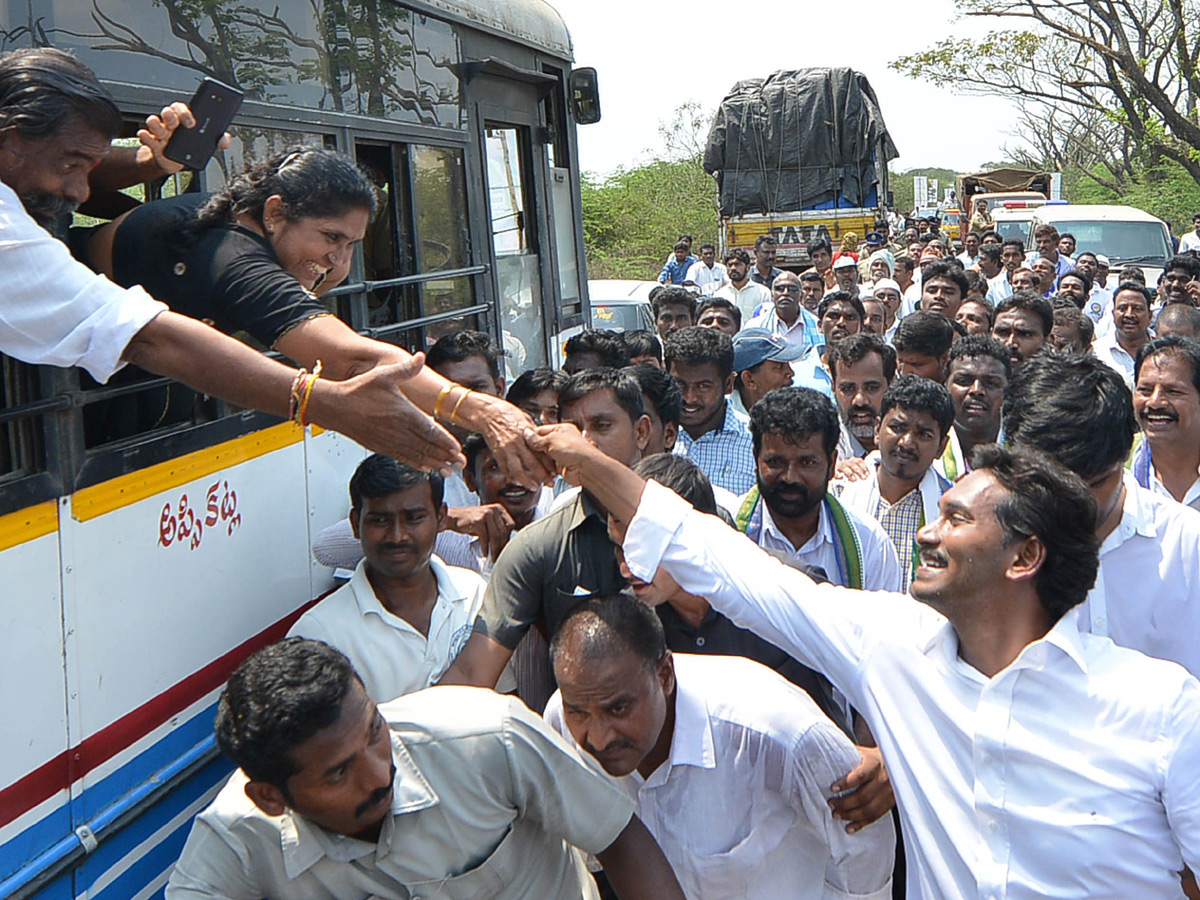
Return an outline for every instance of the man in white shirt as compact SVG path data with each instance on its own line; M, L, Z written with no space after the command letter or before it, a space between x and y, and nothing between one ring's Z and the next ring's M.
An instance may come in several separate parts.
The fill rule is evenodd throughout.
M831 400L812 389L791 387L774 391L758 402L750 412L750 431L753 444L756 484L744 497L736 519L737 529L765 548L782 551L806 564L823 568L833 583L868 590L897 590L902 578L895 550L885 530L873 519L845 506L827 489L836 469L839 420Z
M772 296L771 289L751 279L750 274L752 260L748 252L741 248L735 248L727 253L724 261L727 271L729 283L714 291L714 296L723 297L734 303L740 309L744 323L753 318L758 307L762 304L771 302Z
M1140 485L1124 467L1132 447L1136 426L1131 395L1115 372L1093 357L1042 355L1028 362L1014 377L1005 396L1003 417L1006 440L1015 446L1029 446L1049 454L1084 480L1093 491L1099 512L1095 531L1100 542L1100 570L1081 612L1081 627L1146 654L1179 663L1195 675L1200 675L1200 603L1200 513Z
M1076 272L1084 273L1092 279L1092 286L1083 308L1086 315L1097 325L1104 321L1110 320L1111 314L1112 292L1101 284L1098 277L1099 265L1097 254L1087 251L1083 251L1076 257Z
M1131 474L1141 487L1200 511L1200 343L1170 335L1153 340L1139 352L1135 370L1136 386L1133 398L1134 411L1141 428L1128 464Z
M1094 343L1094 355L1120 374L1127 387L1132 391L1134 384L1134 363L1138 350L1152 338L1151 329L1152 293L1146 288L1133 282L1127 282L1119 286L1114 296L1111 319L1113 326L1106 334L1098 335Z
M906 591L916 567L916 535L925 524L938 518L938 501L950 483L932 467L945 449L954 418L954 406L945 387L926 378L908 375L893 380L884 394L875 438L878 450L868 455L865 462L868 473L867 478L835 482L834 486L844 506L878 521L893 543L901 569L902 589Z
M89 175L108 157L111 139L121 129L121 113L90 70L71 55L48 47L0 54L0 257L0 268L5 274L4 300L0 304L0 351L30 364L83 367L102 383L128 362L183 382L199 391L283 417L289 414L289 396L296 371L199 322L170 312L139 287L124 290L72 258L67 248L46 229L86 200L91 190ZM344 433L363 444L421 466L447 470L462 460L453 438L407 399L400 387L421 368L419 356L342 382L316 380L308 403L307 420ZM161 156L172 130L192 120L190 112L180 104L146 122L153 130L132 166L133 172L154 171L154 177L179 168Z
M662 625L650 606L621 594L590 600L570 613L550 646L559 691L551 698L544 717L576 750L591 757L635 802L638 815L658 841L689 900L742 900L746 898L889 898L895 833L889 816L849 835L830 813L831 787L859 764L859 752L804 692L761 664L735 656L673 655L667 648Z
M1192 218L1193 231L1185 234L1180 237L1179 248L1179 253L1192 252L1200 252L1200 212Z
M879 743L895 789L905 837L908 897L922 900L1079 898L1179 898L1181 868L1200 865L1200 685L1182 668L1080 632L1073 607L1082 602L1097 570L1094 499L1081 480L1041 454L989 445L976 450L973 469L942 496L940 517L920 532L920 565L909 597L813 584L663 488L594 453L576 434L543 427L533 445L551 454L571 478L596 491L622 528L625 559L635 577L648 578L661 567L685 590L703 595L717 609L824 673L863 715Z
M802 288L798 278L793 272L783 272L776 277L771 290L772 306L745 323L745 327L763 329L776 333L802 352L810 347L823 344L824 340L817 317L800 303Z
M364 554L349 582L303 614L287 634L324 641L344 653L355 666L370 697L379 703L431 686L440 678L465 644L481 605L486 582L475 571L446 565L433 554L435 540L445 520L441 475L419 471L378 454L365 458L350 480L351 511L350 524ZM508 677L500 690L512 691L516 684Z
M979 262L980 240L980 234L971 230L963 239L963 243L964 251L956 257L962 264L965 269L975 265Z
M691 266L686 273L685 281L693 282L699 290L702 295L711 294L729 282L728 274L725 266L715 261L716 247L710 243L703 243L700 248L700 260Z
M587 764L518 700L478 688L440 687L408 695L379 708L368 696L350 662L336 650L320 642L291 638L258 651L234 671L219 701L215 730L219 748L239 767L206 810L198 816L165 891L170 900L339 900L363 897L398 900L420 897L593 900L598 893L579 850L596 854L620 897L683 899L665 858L634 813L631 801Z

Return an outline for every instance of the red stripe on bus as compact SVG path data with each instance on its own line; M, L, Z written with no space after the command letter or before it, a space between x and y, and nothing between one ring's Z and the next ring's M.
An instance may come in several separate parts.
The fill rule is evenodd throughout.
M283 637L300 615L330 592L326 592L270 626L71 749L60 754L12 784L0 790L0 827L5 826L28 810L50 798L130 746L145 735L223 684L239 663L256 650Z

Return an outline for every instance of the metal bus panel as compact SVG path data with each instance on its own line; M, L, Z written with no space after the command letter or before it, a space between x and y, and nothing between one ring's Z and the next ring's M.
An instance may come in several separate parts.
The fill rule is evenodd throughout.
M0 720L6 724L0 757L0 882L71 830L67 778L67 751L69 746L65 701L66 691L62 645L62 614L60 600L60 562L55 500L0 518L0 583L5 586L0 596Z

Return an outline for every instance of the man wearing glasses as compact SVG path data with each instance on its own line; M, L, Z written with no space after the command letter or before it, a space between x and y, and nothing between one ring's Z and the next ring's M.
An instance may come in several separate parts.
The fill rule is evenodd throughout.
M805 350L824 343L819 324L815 316L801 305L801 287L799 279L793 272L784 271L775 277L772 286L772 307L747 322L745 327L756 327L763 328L784 338L789 343Z

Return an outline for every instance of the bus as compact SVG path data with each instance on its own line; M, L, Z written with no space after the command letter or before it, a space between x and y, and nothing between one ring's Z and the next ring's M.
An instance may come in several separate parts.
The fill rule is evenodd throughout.
M333 585L332 574L310 556L313 535L346 515L348 478L366 451L341 436L240 409L145 373L124 370L103 386L78 370L33 367L0 356L0 722L0 898L159 898L192 823L230 771L211 737L215 702L228 673L250 652L282 636L303 610ZM124 113L130 138L147 115L191 94L205 75L239 88L246 98L232 128L235 143L200 170L95 200L87 214L109 219L136 202L183 191L216 189L249 160L295 144L322 145L353 154L376 182L382 202L345 284L325 296L329 309L361 333L416 350L459 328L486 329L506 349L507 376L554 360L555 336L589 321L575 128L600 117L595 70L574 68L571 38L559 14L542 0L277 0L261 5L235 0L3 0L0 50L49 45L72 51L97 73Z

